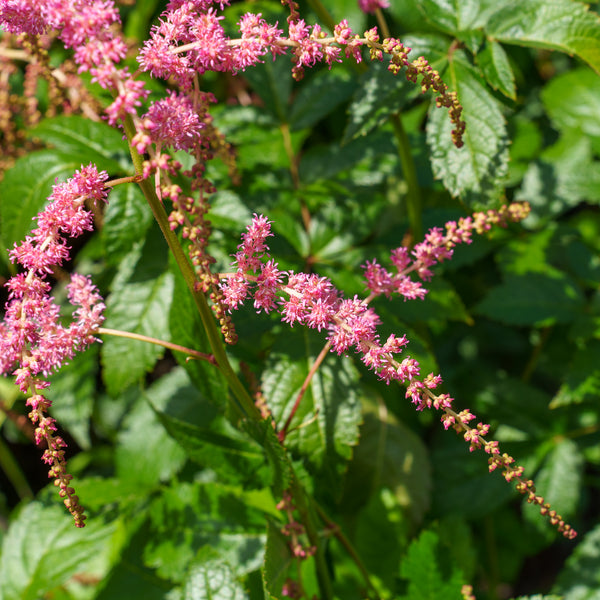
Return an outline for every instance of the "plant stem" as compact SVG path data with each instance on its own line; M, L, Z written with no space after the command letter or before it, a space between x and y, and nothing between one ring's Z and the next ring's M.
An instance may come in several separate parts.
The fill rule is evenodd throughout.
M408 218L413 239L421 239L423 234L422 215L422 205L421 194L415 165L408 137L402 123L399 112L390 116L390 121L393 127L398 146L398 154L404 176L408 189L406 196Z

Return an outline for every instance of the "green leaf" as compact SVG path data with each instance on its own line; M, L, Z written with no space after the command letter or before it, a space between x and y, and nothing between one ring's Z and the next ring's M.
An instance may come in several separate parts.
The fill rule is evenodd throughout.
M153 220L152 212L148 204L137 186L130 184L118 186L112 190L109 199L104 215L104 225L101 231L101 235L104 246L107 264L116 267L131 250L139 240L144 239Z
M600 163L592 159L592 151L590 139L573 130L567 130L554 145L547 149L539 160L532 161L523 179L521 187L516 194L516 200L528 200L533 210L527 220L528 225L538 226L550 218L560 214L584 201L596 203L600 203Z
M536 493L542 496L564 519L568 519L575 514L581 497L584 459L576 444L568 439L563 439L555 444L551 451L546 457L542 466L535 476ZM545 520L540 517L538 506L528 504L524 499L523 513L525 518L539 530L545 531L554 538L554 533Z
M398 507L407 513L413 525L419 523L429 508L432 484L431 477L431 467L426 449L418 437L402 423L389 415L383 420L372 413L367 413L360 429L360 442L356 449L345 480L343 505L345 512L358 512L361 506L378 488L383 487L391 491Z
M532 273L525 275L508 275L503 283L491 289L486 297L477 306L475 311L490 318L512 325L534 325L539 326L555 323L568 323L574 321L583 310L584 300L581 290L569 277L558 272L553 276L536 273Z
M288 576L289 569L296 560L291 554L288 539L281 532L281 527L276 525L269 519L267 522L267 536L264 563L262 571L263 585L266 593L269 594L269 600L280 598L282 588Z
M221 480L253 487L267 485L272 473L265 462L264 453L260 447L246 439L229 424L224 417L213 414L208 406L202 405L196 397L196 403L190 403L189 408L178 417L157 410L156 414L171 437L181 446L188 458L215 472ZM206 417L203 426L186 422L185 415L193 411ZM168 411L174 411L171 406Z
M290 129L295 131L312 126L335 110L339 105L347 100L356 88L356 82L346 71L320 71L305 84L301 88L292 105L289 121Z
M482 50L480 50L476 56L476 61L488 83L495 89L499 91L511 99L516 101L515 77L506 53L500 44L493 40L487 40Z
M159 576L178 582L184 582L196 555L209 548L213 551L215 557L235 567L235 573L238 578L260 568L263 560L265 545L264 525L265 517L261 503L272 513L276 511L274 502L267 492L245 494L235 489L214 484L190 483L177 483L163 490L160 496L154 500L149 510L150 521L148 525L150 532L150 539L144 550L144 562L155 569Z
M263 63L247 68L244 72L244 78L248 80L253 89L260 97L269 113L280 123L288 123L289 108L288 104L293 82L291 71L290 57L286 56L280 56L274 61L268 59Z
M594 600L599 597L600 583L600 571L597 566L600 555L600 525L596 525L592 530L588 532L567 560L564 568L560 574L552 591L560 595L567 600Z
M173 275L166 270L167 262L166 245L154 230L146 239L144 244L138 243L121 263L112 285L113 290L107 301L105 327L170 341L170 333L168 327L168 313L172 299L173 289ZM103 377L109 393L114 396L118 394L135 382L140 380L155 364L164 352L164 348L150 343L114 336L105 336L102 351Z
M547 112L556 128L560 130L572 129L590 136L600 137L600 77L589 69L585 68L579 68L562 74L550 80L542 92L542 99Z
M12 168L6 171L4 178L0 183L0 228L3 246L12 248L14 244L24 239L34 226L32 219L43 209L57 179L63 182L82 166L79 158L70 154L52 150L43 150L30 153L18 159Z
M348 110L348 123L342 141L342 145L360 136L365 136L386 121L390 115L399 113L405 105L416 97L421 92L417 86L408 82L402 72L395 76L389 72L385 63L373 63L359 81L358 86Z
M600 73L600 20L597 14L590 12L587 5L573 0L511 0L503 3L489 19L486 26L487 35L501 42L531 46L561 51L570 55L577 55Z
M286 447L301 454L312 467L330 482L330 491L336 493L341 492L334 483L338 481L352 455L352 448L358 442L359 426L362 420L360 399L357 391L358 374L350 361L327 356L311 380L292 420L286 439ZM299 336L289 332L284 343L288 352L275 349L262 377L262 389L274 419L279 428L283 427L290 414L311 367L325 342L319 336L305 330Z
M201 552L192 566L184 584L184 591L183 596L184 600L246 600L250 598L236 577L234 568L226 562L220 559L217 554L207 549Z
M111 537L116 533L115 524L105 524L100 519L88 522L85 528L81 529L74 527L72 519L61 503L46 507L38 502L32 502L22 508L17 518L13 520L3 540L0 562L0 596L4 600L37 600L52 593L53 589L64 584L76 574L83 577L96 575L93 564L108 560Z
M480 9L481 0L419 0L419 7L427 21L433 24L441 30L452 35L472 29L477 26L481 8Z
M467 62L463 52L456 52L444 77L449 80L448 85L457 92L459 101L463 107L463 117L466 124L463 147L458 149L451 143L451 132L453 128L445 109L438 109L433 103L430 109L427 130L427 141L431 151L431 161L434 175L441 179L447 190L454 196L459 196L468 206L488 205L497 201L501 193L503 180L508 171L508 139L505 120L496 100L486 88L478 75Z
M463 600L461 590L463 583L463 577L461 572L454 568L446 579L442 574L442 565L436 555L438 547L438 537L433 531L423 531L417 540L411 544L407 553L401 563L400 574L404 579L408 580L408 594L402 597L402 600L437 600L441 598L448 600Z
M101 170L105 170L110 173L119 172L126 172L132 168L126 144L123 140L122 132L100 121L93 121L82 116L60 116L44 120L29 132L29 137L40 139L60 152L74 156L80 164L86 165L93 162Z
M171 402L173 397L180 393L188 393L189 381L183 372L177 370L160 379L146 391L147 398L141 396L128 413L118 438L115 460L118 476L122 479L137 482L140 486L151 487L161 481L165 481L180 469L185 462L186 454L180 446L168 433L157 417L152 407L164 408ZM153 403L150 407L148 399Z
M595 339L590 341L576 351L569 366L565 380L552 401L551 408L573 404L581 403L587 400L596 401L600 394L600 340Z

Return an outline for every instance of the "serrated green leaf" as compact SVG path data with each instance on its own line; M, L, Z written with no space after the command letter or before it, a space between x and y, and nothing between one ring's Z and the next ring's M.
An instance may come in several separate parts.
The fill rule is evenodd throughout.
M433 24L441 30L452 35L472 29L477 23L480 12L480 0L419 0L419 7L427 21Z
M162 378L146 391L147 398L141 395L135 405L130 409L119 434L115 458L117 473L121 479L137 482L140 486L151 487L159 482L167 479L177 472L185 462L186 454L179 444L169 435L153 410L152 406L165 407L176 393L185 393L185 385L189 386L189 380L178 370ZM150 407L149 400L153 403Z
M356 88L356 83L349 73L342 71L321 71L302 86L292 105L289 120L290 130L295 131L312 126L336 109L340 104L348 99Z
M512 325L540 325L552 323L569 323L576 319L583 309L584 299L580 288L565 275L556 274L554 277L537 273L531 273L525 276L508 275L502 284L491 289L483 301L478 304L475 311L490 318Z
M516 99L515 78L508 57L506 53L500 44L493 40L487 40L483 48L477 53L476 58L477 63L487 81L494 89L498 90L506 96L514 100Z
M551 408L573 404L581 403L587 400L596 401L600 394L600 340L590 340L583 348L579 348L575 353L567 371L566 378L551 403Z
M332 492L339 493L332 482L337 481L345 469L347 460L352 456L352 448L358 441L359 426L362 420L360 399L357 390L358 374L349 360L337 359L327 356L312 379L291 422L286 439L286 447L300 453L313 468L330 481ZM294 336L295 342L291 342L289 334L285 344L289 349L287 353L275 352L262 377L262 389L275 422L281 428L290 415L299 393L306 379L312 364L321 350L318 343L325 343L317 336L311 337L309 331L303 331L301 335Z
M455 196L459 196L469 206L494 203L501 194L503 180L508 170L508 139L505 120L496 100L488 91L477 74L467 63L463 53L455 53L455 59L450 62L448 69L444 76L448 81L449 86L457 92L458 99L463 107L463 117L466 124L463 147L458 149L451 142L452 123L448 119L447 111L432 104L427 125L427 141L431 151L431 161L434 175L441 180L448 191Z
M78 115L66 116L62 115L44 120L28 133L30 137L38 138L62 153L70 154L83 164L93 163L101 170L106 170L110 173L126 171L131 168L129 154L121 131L112 127L101 121L94 121Z
M168 314L172 299L173 289L173 275L166 269L167 263L166 246L163 240L155 232L147 237L144 244L139 243L122 261L112 285L113 291L107 301L105 327L135 333L163 340L170 341L170 333L168 327ZM163 347L146 342L111 335L105 336L101 351L104 381L110 394L117 395L130 385L139 380L149 371L164 352Z
M184 584L184 591L183 596L184 600L247 600L249 596L237 579L234 568L219 558L217 554L208 550L200 553L192 566Z
M71 517L61 505L44 506L37 502L32 502L21 510L17 518L13 520L3 540L0 562L0 596L4 600L36 600L49 594L55 588L63 584L76 574L85 577L90 571L90 564L98 558L108 559L109 542L115 531L115 524L105 524L100 519L88 522L84 529L75 528Z
M138 241L144 238L153 220L152 212L140 190L137 186L131 184L119 186L112 190L104 215L104 222L101 234L104 245L107 264L114 266L118 265Z
M550 80L542 92L542 98L545 107L555 127L560 130L565 129L572 129L590 136L600 137L600 77L589 69L585 68L579 68L562 74Z
M12 249L14 243L20 242L34 226L32 219L43 209L57 179L62 182L74 174L76 170L80 168L82 163L78 157L71 154L52 150L42 150L30 153L18 159L12 168L6 171L4 178L0 183L0 233L3 245Z
M535 474L536 493L542 496L564 519L568 519L574 515L580 500L584 462L583 457L576 444L568 439L564 439L556 443L545 459L540 470ZM539 506L527 504L524 499L524 517L538 528L553 534L546 521L539 516Z
M570 0L511 0L503 3L487 22L486 31L489 36L501 42L531 46L561 51L571 55L575 54L587 62L591 67L600 73L600 21L598 15L588 10L587 4Z
M272 474L276 470L270 471L264 457L261 447L245 438L231 426L225 418L217 414L216 409L198 397L197 391L192 387L186 394L178 393L164 410L154 409L158 418L169 434L181 446L188 458L215 472L224 481L240 483L246 486L256 487L268 485ZM194 423L189 422L189 414L194 414Z
M557 582L552 591L558 594L566 600L596 600L600 595L600 571L597 566L600 555L600 525L596 525L592 530L588 532L567 560L564 568L558 578Z
M281 597L281 592L283 585L287 579L289 570L295 560L290 551L288 540L281 532L280 527L276 525L270 520L267 521L267 536L264 563L262 570L263 585L266 593L269 593L269 599L276 599Z
M263 500L275 512L273 500L267 495L246 495L235 489L214 484L178 483L164 489L159 497L154 500L149 510L150 521L149 526L151 537L144 551L145 564L156 569L159 576L180 583L184 581L196 554L204 548L211 548L215 557L235 567L236 576L242 576L258 569L263 561L265 545L264 524L265 514L255 503Z
M423 531L417 540L411 544L407 553L401 563L400 573L403 578L408 580L408 594L401 600L437 600L441 598L448 600L464 600L461 591L464 582L462 573L455 568L451 570L450 578L444 578L436 554L438 543L438 536L433 531Z

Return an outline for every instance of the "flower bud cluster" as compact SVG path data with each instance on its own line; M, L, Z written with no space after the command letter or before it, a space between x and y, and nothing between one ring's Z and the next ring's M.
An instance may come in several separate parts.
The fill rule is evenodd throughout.
M68 484L73 477L67 473L64 455L65 441L55 434L57 428L54 420L46 414L52 403L38 392L48 387L47 377L73 356L76 351L81 350L96 340L94 334L102 322L104 305L100 296L87 277L73 273L67 288L69 302L75 307L70 325L62 325L60 311L50 295L51 286L47 279L54 269L69 258L68 237L75 237L92 228L92 215L84 206L85 200L104 201L108 195L105 186L108 175L91 166L81 168L68 182L55 185L47 206L37 217L37 226L20 245L16 244L10 254L11 260L26 270L14 276L5 284L9 292L3 320L0 324L0 373L16 375L16 383L24 394L32 393L26 404L32 409L28 416L36 426L35 437L37 445L47 445L42 459L50 465L49 476L54 478L67 507L74 517L77 526L83 526L85 517L72 488Z

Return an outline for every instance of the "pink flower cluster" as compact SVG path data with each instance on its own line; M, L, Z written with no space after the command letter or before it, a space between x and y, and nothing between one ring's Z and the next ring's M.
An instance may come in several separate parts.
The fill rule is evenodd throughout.
M75 62L79 65L79 72L88 71L96 82L116 95L114 102L107 108L108 121L112 125L129 114L134 115L137 108L148 94L143 82L133 80L127 68L117 68L116 64L125 57L127 50L126 43L112 26L120 21L120 16L112 0L0 0L0 26L9 33L37 35L52 29L58 31L65 48L73 49Z
M16 245L10 253L12 261L22 266L26 271L13 276L6 284L10 294L0 326L0 373L14 375L21 392L33 394L26 403L31 407L30 418L36 426L36 443L47 445L42 460L51 465L49 475L54 478L66 505L73 515L78 526L83 526L85 517L72 488L68 485L72 477L65 471L64 450L66 445L61 437L53 435L57 427L53 419L44 414L52 403L38 392L50 386L45 378L80 350L95 341L94 333L102 323L104 305L100 296L87 277L75 273L67 287L68 299L75 308L69 326L62 325L60 311L50 294L51 287L46 278L54 266L60 265L69 258L68 237L75 237L92 228L92 215L84 206L85 200L104 201L108 195L105 186L108 175L91 166L81 168L68 182L55 185L47 206L37 217L37 226L21 245Z
M392 335L381 345L377 331L380 317L368 306L372 299L382 294L389 297L396 292L406 299L422 299L427 292L419 281L413 281L408 275L414 271L421 279L428 280L433 274L430 268L437 263L451 257L453 247L459 243L470 243L473 232L481 233L488 230L493 224L504 225L508 220L519 221L528 214L529 207L525 204L514 204L499 211L492 210L446 224L445 232L438 228L431 229L424 241L411 250L402 246L392 251L390 260L397 270L393 274L374 261L365 265L366 286L372 292L364 301L358 298L346 299L337 291L329 279L313 274L282 272L268 255L266 240L271 234L269 221L263 216L255 215L242 240L235 257L236 272L228 275L222 285L225 302L231 310L236 309L253 292L255 309L267 311L276 310L282 315L282 320L290 324L298 323L319 330L326 330L331 350L341 354L353 347L366 366L377 373L378 377L389 384L393 380L399 380L408 385L407 394L420 410L432 404L428 391L438 386L442 379L431 375L422 382L417 379L420 375L418 362L408 356L399 363L395 358L408 342L405 336L399 338Z
M362 362L386 383L396 380L406 385L406 395L419 411L429 407L442 411L441 422L446 429L452 428L462 435L470 450L483 449L489 456L489 472L499 468L507 482L517 481L516 489L526 496L528 502L538 505L541 511L566 538L574 538L577 534L535 491L533 481L523 481L523 468L515 465L513 457L500 453L498 442L485 439L491 426L483 423L470 424L476 417L467 409L457 413L452 409L453 399L447 394L436 394L432 391L442 384L442 377L433 373L421 378L419 363L411 357L397 358L408 343L406 336L398 337L392 334L382 344L376 331L380 320L368 304L376 296L397 293L408 299L423 298L426 292L419 282L413 282L407 275L414 271L422 280L429 280L433 274L430 268L437 263L451 258L454 246L459 243L471 243L472 233L483 233L495 225L505 226L508 221L521 221L529 212L529 205L515 203L498 211L490 210L446 224L445 229L435 228L430 230L424 241L410 250L402 246L392 251L391 262L397 271L391 273L373 261L365 266L366 285L371 292L366 299L344 299L329 279L317 275L279 271L276 264L269 256L266 240L271 234L270 223L265 217L255 215L242 240L235 257L236 272L223 277L222 290L230 309L237 308L252 292L257 310L277 310L289 325L297 323L328 332L327 344L331 350L341 354L352 348L361 356ZM285 433L290 420L279 433Z

